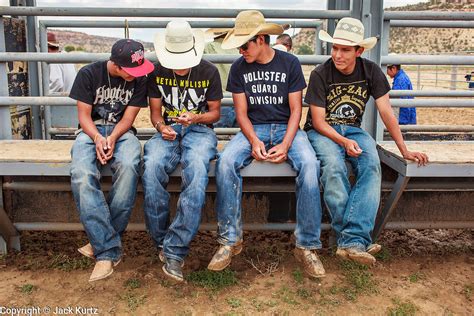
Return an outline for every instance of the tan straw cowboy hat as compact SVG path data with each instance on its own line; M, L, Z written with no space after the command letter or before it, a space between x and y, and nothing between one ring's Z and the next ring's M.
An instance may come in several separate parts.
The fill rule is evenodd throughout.
M261 12L254 10L246 10L248 11L243 11L238 14L235 21L235 27L229 30L221 46L224 49L238 48L244 44L256 35L266 34L271 35L278 35L284 32L283 26L273 23L266 23L263 15Z
M204 40L205 36L203 30L192 30L190 25L188 22L180 20L173 20L168 23L164 33L159 33L155 36L154 45L158 60L163 67L170 69L182 69L191 68L199 64L203 55L204 45Z
M365 50L369 50L375 46L377 42L377 37L372 37L364 39L364 27L362 23L358 20L350 17L340 19L338 23L334 32L334 36L332 38L326 31L322 30L319 33L319 39L323 41L342 45L353 46L359 46L365 48Z

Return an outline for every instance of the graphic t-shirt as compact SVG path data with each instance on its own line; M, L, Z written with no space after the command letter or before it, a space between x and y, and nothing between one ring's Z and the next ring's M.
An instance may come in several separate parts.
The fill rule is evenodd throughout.
M189 73L183 76L176 75L172 70L164 67L157 61L154 71L149 75L148 82L148 94L150 98L162 98L164 110L164 120L167 125L174 124L172 120L167 117L172 116L178 116L185 112L204 113L208 111L208 105L207 101L217 101L223 98L222 88L219 74L217 68L212 64L205 60L201 60L200 64L192 68Z
M390 86L384 74L378 65L369 60L359 57L356 61L356 65L353 73L349 75L345 75L338 71L331 59L316 67L311 74L308 88L305 97L306 103L326 108L326 122L331 125L348 125L360 127L366 104L371 96L376 99L386 94L390 90ZM309 130L313 128L311 116L311 112L309 110L304 130Z
M127 106L147 107L146 84L146 77L140 77L130 82L125 81L122 77L114 77L107 73L107 61L100 61L85 66L81 68L77 75L70 93L69 97L78 101L81 101L92 106L92 121L103 120L103 123L115 124L121 120Z
M275 50L275 57L267 64L252 63L248 64L242 56L232 64L227 85L227 91L234 93L245 93L247 101L248 110L247 114L252 124L287 124L290 116L290 111L288 95L290 93L303 90L306 86L301 66L297 57L291 54L277 50Z

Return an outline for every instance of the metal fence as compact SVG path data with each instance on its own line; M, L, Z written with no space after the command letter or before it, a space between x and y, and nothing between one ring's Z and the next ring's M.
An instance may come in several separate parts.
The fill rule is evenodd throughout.
M50 96L48 92L49 74L48 63L85 63L108 59L109 54L87 53L47 54L47 28L52 27L96 27L105 28L124 27L124 21L67 21L43 20L36 25L35 19L27 19L27 42L37 44L29 47L33 51L22 53L5 53L3 25L3 16L27 16L28 18L42 16L115 17L150 17L161 18L178 17L201 18L234 18L240 10L234 9L167 9L145 8L82 8L60 7L0 7L0 139L11 139L11 127L9 105L27 105L42 109L44 113L44 120L40 122L36 114L34 123L36 127L44 126L42 133L35 132L35 138L49 138L52 127L49 107L55 105L74 106L75 102L69 98ZM474 24L474 12L435 12L431 11L415 12L383 12L383 1L373 0L343 0L333 2L328 0L328 10L261 10L265 17L278 23L288 23L295 27L307 27L319 30L322 26L321 20L327 20L328 31L332 33L337 19L347 16L358 18L364 23L366 36L376 36L381 39L375 48L368 53L366 57L384 66L388 64L419 65L474 65L474 56L444 55L406 55L388 56L389 27L449 27L472 28ZM391 99L393 107L474 107L474 91L446 91L441 94L451 99ZM32 95L28 97L9 97L5 63L12 61L29 61L30 81ZM383 138L383 126L372 100L367 106L363 126L377 141ZM323 62L330 57L317 40L315 46L315 55L301 55L297 56L303 65L315 65ZM210 27L233 27L233 21L211 20L190 21L193 27L205 28ZM389 96L394 97L405 95L433 97L440 97L439 90L425 91L392 91ZM141 28L161 28L166 26L167 21L129 21L127 26ZM239 55L205 55L204 58L215 63L232 63ZM232 99L226 94L222 105L232 105ZM151 52L146 57L155 62L156 56ZM35 38L37 25L39 38Z

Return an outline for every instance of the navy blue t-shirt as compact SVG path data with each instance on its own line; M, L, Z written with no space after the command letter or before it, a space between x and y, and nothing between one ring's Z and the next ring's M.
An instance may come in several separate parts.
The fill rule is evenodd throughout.
M267 64L252 63L248 64L242 56L232 64L227 84L227 91L234 93L245 93L248 107L248 116L252 124L287 124L290 116L290 111L288 94L294 92L303 90L306 86L301 66L297 57L291 54L277 50L275 50L275 57Z

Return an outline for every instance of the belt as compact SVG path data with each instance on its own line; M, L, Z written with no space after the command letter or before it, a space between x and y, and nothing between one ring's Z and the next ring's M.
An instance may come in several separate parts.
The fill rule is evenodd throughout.
M93 121L95 125L108 125L113 126L117 124L115 123L114 123L107 121L103 119L98 119Z

